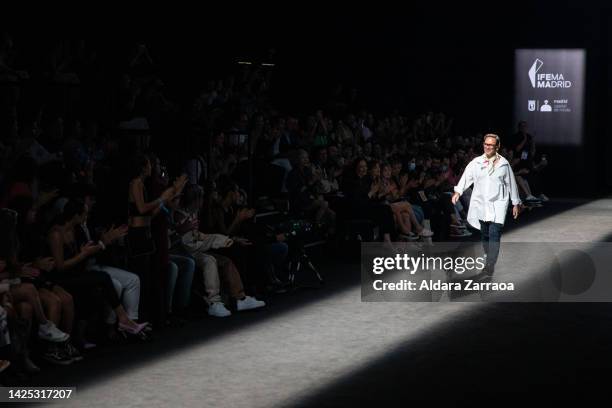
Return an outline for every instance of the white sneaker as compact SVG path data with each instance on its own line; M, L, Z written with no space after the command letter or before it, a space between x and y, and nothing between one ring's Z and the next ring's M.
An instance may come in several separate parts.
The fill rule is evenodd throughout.
M539 199L532 195L527 195L525 198L526 201L539 201Z
M399 240L406 241L415 241L419 239L419 236L411 232L407 233L409 234L398 234L398 236Z
M210 316L217 317L227 317L231 315L231 313L225 306L222 302L215 302L210 305L208 309L208 313Z
M545 202L549 201L549 199L546 195L542 194L540 194L539 199Z
M258 300L255 298L250 296L246 296L245 298L241 300L237 300L237 310L240 311L248 310L263 307L265 306L265 302Z
M430 230L427 228L423 228L419 234L422 237L430 237L434 235L434 233Z
M56 327L54 323L48 320L46 324L39 325L38 333L38 337L45 340L52 342L63 342L67 340L70 336L66 333L60 330Z

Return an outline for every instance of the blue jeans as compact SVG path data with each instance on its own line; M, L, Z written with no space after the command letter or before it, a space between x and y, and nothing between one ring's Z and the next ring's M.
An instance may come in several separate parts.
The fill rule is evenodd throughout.
M413 211L418 222L422 225L423 222L425 218L425 215L422 207L419 206L411 203Z
M168 272L167 293L166 295L168 312L171 312L174 304L178 310L185 308L189 303L192 285L195 269L195 261L189 257L171 254Z
M494 267L498 258L500 246L500 241L503 225L499 223L480 221L481 233L481 238L484 252L487 256L487 267Z

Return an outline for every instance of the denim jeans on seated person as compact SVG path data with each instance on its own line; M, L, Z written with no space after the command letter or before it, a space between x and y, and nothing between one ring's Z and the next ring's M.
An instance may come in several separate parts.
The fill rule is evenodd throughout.
M168 313L172 312L174 305L177 311L185 308L189 304L192 284L194 278L195 266L195 261L190 257L173 254L170 254L170 260L168 272L167 292L166 296L167 302L167 309Z

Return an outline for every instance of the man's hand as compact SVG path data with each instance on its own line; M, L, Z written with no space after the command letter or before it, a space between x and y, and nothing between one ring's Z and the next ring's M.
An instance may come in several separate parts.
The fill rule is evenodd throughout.
M517 219L521 211L521 205L514 205L513 208L513 218L516 219Z
M458 202L460 195L460 194L456 192L452 195L451 200L452 204L454 205Z

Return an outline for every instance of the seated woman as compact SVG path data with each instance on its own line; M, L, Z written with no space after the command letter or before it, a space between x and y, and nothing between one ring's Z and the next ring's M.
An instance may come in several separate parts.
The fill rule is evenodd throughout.
M253 297L245 295L243 283L237 268L230 258L222 255L209 252L210 250L233 245L234 241L225 235L215 234L204 234L198 230L200 214L204 200L202 187L191 184L186 190L181 204L181 208L176 210L174 216L177 224L186 225L181 241L184 248L195 260L198 267L203 271L204 283L207 294L206 300L209 305L208 315L219 317L225 317L231 314L222 302L220 293L221 289L219 275L223 276L228 286L230 295L236 302L236 309L240 311L264 307L266 303Z
M37 212L30 196L17 196L8 205L17 212L17 240L19 248L19 261L25 263L22 269L21 282L26 283L31 283L38 289L38 293L46 315L58 327L67 334L71 335L73 330L74 316L74 303L71 295L59 285L55 284L48 279L48 273L54 268L55 264L52 257L45 256L46 242L37 222ZM60 364L65 364L70 361L79 361L83 358L79 351L74 347L70 339L55 347L52 343L45 352L44 357L49 362Z
M28 302L15 302L11 296L10 291L10 285L7 283L0 283L0 337L0 360L4 362L2 365L5 369L12 364L12 368L19 374L23 373L26 375L36 374L40 372L40 368L33 363L29 356L28 340L30 339L31 329L33 317L33 308ZM4 272L5 265L4 261L0 261L0 273Z
M16 220L14 211L3 208L0 212L0 259L0 306L4 312L1 324L5 323L8 325L2 327L4 346L2 360L12 360L17 371L32 374L40 372L40 368L35 365L29 357L28 339L30 338L32 323L34 316L34 307L36 303L34 296L24 297L22 301L14 299L11 294L12 285L11 280L16 284L18 280L13 277L16 264ZM54 329L57 338L63 337L63 333ZM40 311L38 313L45 314Z
M342 186L342 190L345 196L345 209L349 218L364 218L369 219L374 223L379 226L383 241L389 243L391 242L391 235L395 230L395 224L392 211L389 205L379 203L379 192L382 188L381 183L373 183L371 178L367 176L368 168L366 160L362 158L358 158L353 161L352 171L343 178Z
M433 232L421 225L418 221L411 204L406 200L402 200L401 191L400 187L392 176L392 167L389 163L382 164L381 177L382 188L380 190L385 199L390 205L393 212L397 230L402 234L410 236L416 234L423 237L429 237L433 236Z
M56 327L53 321L48 319L44 309L37 289L28 279L35 278L40 274L39 270L29 266L22 265L18 260L17 212L6 208L1 210L0 221L0 257L0 282L9 285L11 298L15 304L22 302L29 304L35 318L38 323L38 338L54 343L65 343L70 336ZM66 360L72 360L62 353L58 352L51 361L61 363ZM52 344L49 349L58 350L67 348ZM50 266L45 262L40 262L40 266ZM46 351L45 356L50 353Z
M130 320L138 321L139 317L140 281L139 277L135 274L126 270L112 266L100 264L97 257L94 255L87 259L86 271L101 271L109 275L118 297ZM101 249L99 253L106 251L108 247L127 234L127 226L125 225L118 227L113 226L105 230L95 238L87 223L90 210L89 206L85 204L84 209L83 222L75 228L75 236L77 247L85 246L90 242L97 242ZM108 335L111 339L116 336L115 325L117 321L117 317L114 311L108 310L106 314L106 322L109 328Z
M48 244L55 262L55 269L49 277L53 282L62 286L73 296L76 307L76 313L87 319L101 312L100 308L107 304L116 314L118 321L118 330L125 335L129 334L138 335L147 327L147 323L137 323L130 319L120 302L111 279L107 273L96 270L87 270L87 264L89 259L102 250L100 243L89 242L79 247L75 235L75 230L80 227L85 220L87 215L86 205L81 202L74 200L66 203L61 217L51 229L48 234Z

